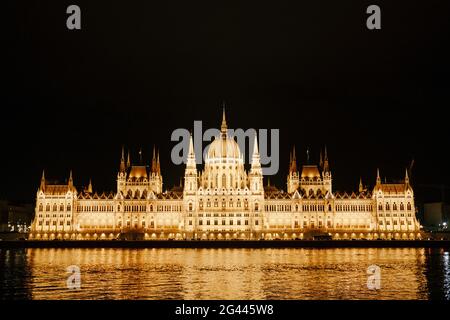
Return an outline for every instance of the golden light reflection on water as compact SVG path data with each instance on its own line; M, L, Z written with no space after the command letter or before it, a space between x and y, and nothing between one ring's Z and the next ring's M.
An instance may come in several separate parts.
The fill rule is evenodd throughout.
M15 285L24 287L28 292L28 298L37 299L428 299L430 294L427 277L427 253L425 249L351 249L346 249L28 249L24 250L25 259L24 266L29 272L22 276L21 283ZM66 281L69 275L65 269L72 264L81 268L81 290L71 290L66 288ZM375 264L381 268L381 290L371 290L367 288L367 267ZM8 253L3 253L4 263L8 268Z

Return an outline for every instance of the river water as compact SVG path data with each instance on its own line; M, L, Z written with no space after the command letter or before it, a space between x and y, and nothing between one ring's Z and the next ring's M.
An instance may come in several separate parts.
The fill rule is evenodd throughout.
M0 299L244 299L315 299L450 299L450 266L448 250L438 249L372 248L308 249L93 249L47 249L0 249ZM373 274L368 273L368 268L374 265L379 267L379 282L374 282ZM66 270L70 265L80 269L80 277L75 277ZM71 281L68 288L67 280L70 276Z

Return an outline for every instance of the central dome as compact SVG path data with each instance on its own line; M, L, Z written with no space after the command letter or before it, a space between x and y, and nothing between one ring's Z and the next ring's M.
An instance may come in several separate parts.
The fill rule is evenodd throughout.
M215 138L215 139L209 146L207 151L207 155L205 160L216 160L225 158L230 159L241 160L241 154L239 146L237 142L233 138L228 136L227 131L227 126L225 117L225 113L224 111L222 120L221 131L220 136Z
M241 155L239 146L235 140L231 138L227 137L224 139L221 137L215 139L210 145L208 149L207 156L208 159L227 158L241 159Z
M205 153L205 165L204 169L200 174L200 184L203 188L219 190L242 189L248 186L247 175L244 166L244 158L237 142L232 137L228 136L228 132L225 116L225 110L224 110L220 133L210 145Z

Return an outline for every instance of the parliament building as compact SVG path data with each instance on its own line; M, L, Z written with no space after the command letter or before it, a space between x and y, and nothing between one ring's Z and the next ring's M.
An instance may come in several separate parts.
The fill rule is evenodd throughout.
M93 191L92 184L82 190L76 190L71 172L67 184L52 184L47 181L43 172L36 198L35 216L28 239L39 240L64 239L69 240L93 240L132 239L136 240L177 239L229 240L238 239L268 240L309 239L315 235L327 235L335 239L420 239L421 227L417 219L413 191L406 171L403 183L383 183L377 171L376 182L372 190L365 189L360 181L359 192L343 193L332 191L332 176L326 150L318 165L306 164L298 167L294 148L291 154L286 192L264 183L256 136L249 171L245 169L243 156L237 142L229 136L224 113L220 135L208 146L203 171L198 171L192 137L191 137L184 178L184 185L170 190L163 190L163 180L158 153L154 151L151 166L131 164L129 152L126 158L123 149L117 176L117 191L112 193L98 193Z

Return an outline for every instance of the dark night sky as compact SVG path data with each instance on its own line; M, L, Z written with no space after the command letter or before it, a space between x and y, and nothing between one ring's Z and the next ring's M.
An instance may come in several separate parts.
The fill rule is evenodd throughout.
M418 187L422 184L449 184L447 109L450 105L449 1L168 1L163 4L156 1L55 1L19 1L10 2L6 7L8 28L4 39L6 56L2 73L6 81L1 92L2 118L0 129L3 142L0 165L3 169L0 198L33 202L42 169L46 169L47 177L64 180L72 168L76 185L85 185L91 176L96 190L114 190L121 146L125 145L133 150L135 159L141 145L148 161L155 143L160 147L163 174L166 188L178 183L184 168L170 163L170 133L176 128L192 128L194 120L203 120L205 127L219 127L222 100L226 101L229 126L235 128L281 128L281 171L271 181L284 189L290 148L295 144L300 162L304 163L307 146L317 160L320 147L327 145L336 190L356 190L360 175L366 183L373 184L377 167L390 179L401 179L409 162L415 158L413 177L420 197L433 198L440 190ZM379 4L382 11L382 30L370 31L365 28L366 9L369 4ZM77 3L82 9L82 31L66 30L66 6Z

